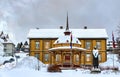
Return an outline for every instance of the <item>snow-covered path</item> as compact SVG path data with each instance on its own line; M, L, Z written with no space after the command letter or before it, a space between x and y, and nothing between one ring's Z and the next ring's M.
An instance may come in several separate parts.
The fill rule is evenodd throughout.
M120 77L120 73L114 73L116 72L112 73L108 72L109 71L105 72L104 70L104 73L96 74L90 74L88 70L83 70L85 71L81 70L76 71L74 70L65 70L60 73L51 73L47 72L44 70L37 71L37 70L22 69L15 69L8 71L9 70L5 71L0 71L0 77Z

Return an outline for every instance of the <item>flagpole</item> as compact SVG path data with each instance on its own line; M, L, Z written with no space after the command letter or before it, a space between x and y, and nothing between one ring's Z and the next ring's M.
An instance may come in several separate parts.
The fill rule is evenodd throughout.
M114 67L114 47L113 49L113 69Z
M73 66L72 60L73 62L72 57L72 33L71 31L70 38L70 46L71 58L71 63L70 61L71 65L71 69Z
M114 35L112 30L112 38L113 50L113 69L114 67L114 56L115 44Z
M71 63L70 61L71 65L71 69L72 67L72 48L70 49L71 55Z

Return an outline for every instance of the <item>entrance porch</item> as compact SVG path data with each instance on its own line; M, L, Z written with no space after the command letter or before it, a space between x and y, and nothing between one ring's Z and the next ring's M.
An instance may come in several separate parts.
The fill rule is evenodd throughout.
M82 55L85 50L84 49L75 47L74 49L74 46L71 50L71 48L65 49L66 48L62 49L61 48L59 49L60 48L55 49L51 48L53 49L50 49L51 59L51 63L49 64L53 64L63 67L74 67L75 66L80 67L81 65L81 59Z

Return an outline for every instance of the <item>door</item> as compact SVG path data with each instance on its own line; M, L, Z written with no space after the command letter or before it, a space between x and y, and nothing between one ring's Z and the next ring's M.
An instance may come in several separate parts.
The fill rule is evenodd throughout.
M70 63L71 59L71 57L70 53L66 53L64 58L65 62L66 63Z

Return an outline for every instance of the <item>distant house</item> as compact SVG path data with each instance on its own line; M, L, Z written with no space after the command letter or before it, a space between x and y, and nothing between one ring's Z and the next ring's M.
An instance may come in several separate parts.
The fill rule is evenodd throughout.
M23 44L25 45L22 45L21 50L21 51L29 53L29 45L27 41Z
M4 52L5 54L3 55L8 56L13 56L15 51L15 46L13 42L9 39L9 40L3 42L4 48Z
M101 63L106 61L107 60L106 47L107 46L106 41L108 37L107 33L105 29L86 29L88 28L82 29L69 29L68 20L67 18L67 22L66 29L34 29L30 29L29 33L28 34L30 50L30 56L34 56L38 58L41 61L46 64L56 64L60 66L69 65L74 65L78 66L85 65L92 65L92 60L93 62L92 55L92 51L95 45L99 50L99 62ZM71 35L72 33L72 37L71 39ZM72 39L72 44L71 42ZM71 47L72 45L72 49Z
M114 41L107 41L107 51L113 51L113 42ZM115 49L118 47L117 42L115 42L115 46L116 48L114 48Z
M8 34L6 34L2 33L0 38L1 40L1 44L3 47L4 56L13 56L15 51L15 47L14 43L10 40Z
M1 39L1 37L3 33L4 32L0 31L0 56L3 56L4 52L3 49L4 47L2 42L5 40Z

